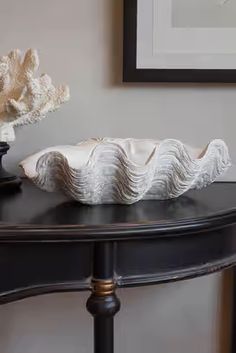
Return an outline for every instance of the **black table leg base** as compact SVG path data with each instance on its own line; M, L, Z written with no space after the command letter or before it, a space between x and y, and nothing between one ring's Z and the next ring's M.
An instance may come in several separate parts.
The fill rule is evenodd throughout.
M93 315L94 319L94 353L113 353L114 349L114 330L113 323L115 314L119 311L120 307L120 302L115 293L115 282L112 280L92 280L92 293L87 302L87 310Z

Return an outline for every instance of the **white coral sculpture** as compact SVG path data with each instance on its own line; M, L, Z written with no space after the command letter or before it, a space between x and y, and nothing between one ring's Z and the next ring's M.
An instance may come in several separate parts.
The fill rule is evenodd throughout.
M69 87L65 85L54 87L51 78L46 74L42 74L39 78L34 78L34 74L37 72L39 65L39 59L37 50L29 49L22 58L21 51L17 49L12 51L6 56L0 57L0 142L9 142L15 140L15 136L14 127L35 123L46 117L47 113L52 112L59 108L61 104L69 100Z

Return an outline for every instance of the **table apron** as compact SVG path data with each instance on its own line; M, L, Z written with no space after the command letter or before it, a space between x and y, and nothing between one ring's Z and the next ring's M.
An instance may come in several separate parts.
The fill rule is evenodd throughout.
M221 270L236 263L236 238L235 225L217 230L176 237L171 237L152 239L117 241L110 240L114 247L114 266L113 275L118 287L135 286L175 281L194 277ZM0 243L0 304L39 294L57 292L90 290L93 264L93 251L95 242L67 243Z

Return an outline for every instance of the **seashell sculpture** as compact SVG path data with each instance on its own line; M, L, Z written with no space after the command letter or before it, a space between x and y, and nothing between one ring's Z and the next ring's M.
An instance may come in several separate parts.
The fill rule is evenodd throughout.
M0 58L0 141L3 142L15 141L15 135L14 128L17 126L35 123L42 119L50 112L54 111L59 108L61 104L69 100L69 89L67 85L62 85L57 88L53 86L51 78L47 75L43 73L39 78L34 78L34 74L38 71L39 61L37 50L29 49L22 59L20 50L14 50L7 55Z
M162 200L178 197L190 189L200 189L210 184L230 166L230 160L227 145L221 140L212 140L204 150L197 150L187 146L177 140L167 139L161 142L153 140L121 139L104 138L100 139L91 139L74 146L59 146L46 149L27 158L20 164L24 171L26 176L42 189L50 192L61 190L71 198L86 204L103 204L107 203L132 204L140 200Z

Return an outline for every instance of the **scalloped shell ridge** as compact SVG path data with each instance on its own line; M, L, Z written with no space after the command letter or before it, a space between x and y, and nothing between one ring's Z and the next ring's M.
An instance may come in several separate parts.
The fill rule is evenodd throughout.
M86 164L78 169L72 168L62 152L54 151L44 153L37 161L35 170L36 174L31 178L35 184L43 190L50 191L62 190L72 198L86 204L100 204L109 203L132 204L142 199L147 200L155 199L160 200L175 198L181 195L191 188L200 189L210 184L226 171L231 164L227 146L222 140L214 140L208 145L199 158L193 158L184 144L179 141L169 139L161 142L159 146L154 149L148 161L143 165L136 164L128 158L126 151L119 144L105 141L96 145L90 155ZM21 164L27 176L27 164L23 161Z

